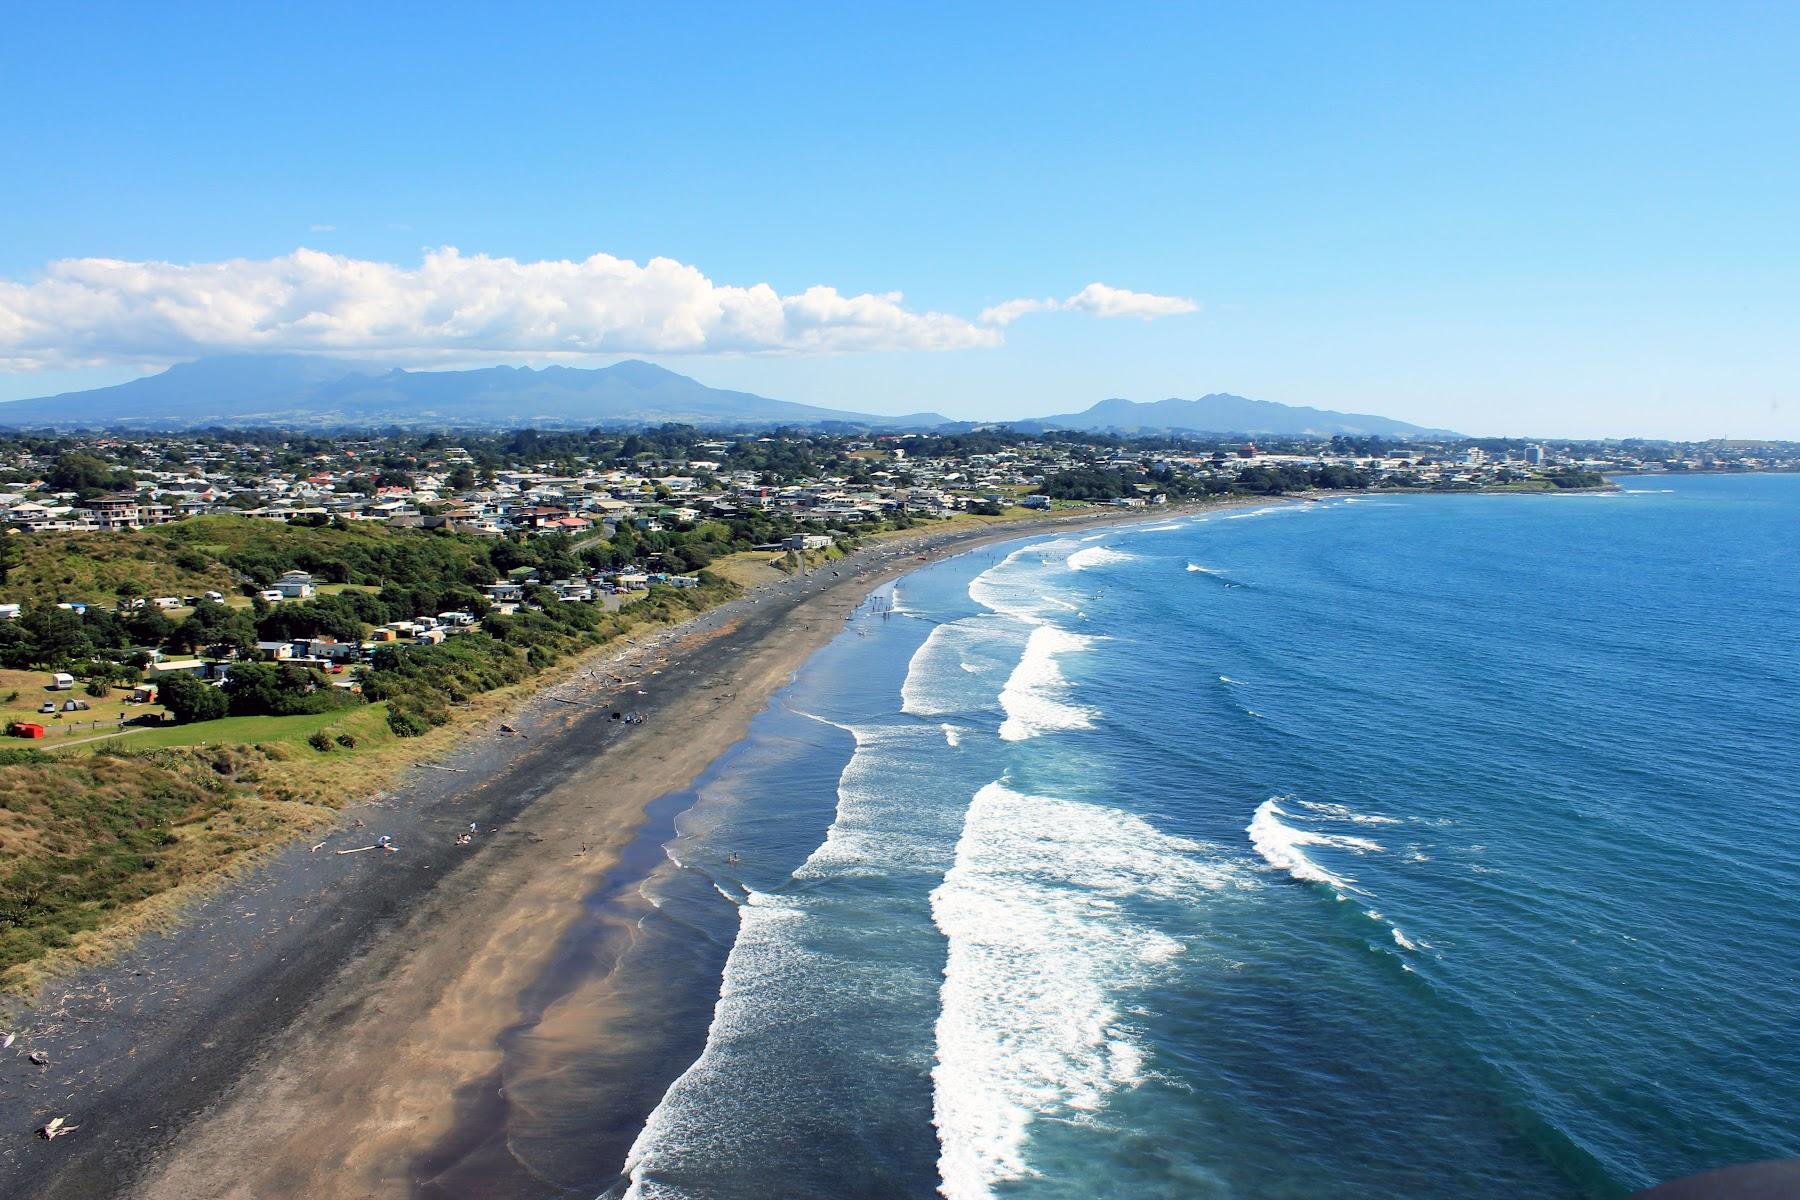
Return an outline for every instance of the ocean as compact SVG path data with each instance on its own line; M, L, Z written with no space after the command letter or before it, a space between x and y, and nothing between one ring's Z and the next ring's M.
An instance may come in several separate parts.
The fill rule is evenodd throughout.
M617 976L632 1047L604 1065L636 1084L591 1122L623 1174L606 1195L649 1198L1090 1197L1607 1197L1725 1163L1800 1154L1800 657L1800 477L1636 477L1615 492L1562 495L1375 496L1250 507L1021 540L927 565L876 592L691 792L671 799L677 833L639 889L646 908Z

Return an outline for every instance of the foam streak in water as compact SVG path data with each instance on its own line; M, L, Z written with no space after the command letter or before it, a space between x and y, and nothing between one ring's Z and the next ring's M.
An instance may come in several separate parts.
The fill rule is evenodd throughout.
M1000 701L1006 716L999 733L1004 741L1021 741L1049 731L1091 728L1093 713L1062 698L1068 686L1058 661L1064 656L1086 650L1094 640L1044 623L1033 628L1024 653L1001 692Z
M1098 567L1111 566L1133 561L1133 555L1100 546L1091 546L1078 551L1068 557L1067 565L1071 570L1080 571Z
M1149 896L1193 898L1239 882L1207 846L1164 835L1140 818L1106 807L1027 795L995 782L976 794L967 813L954 867L931 896L933 917L949 942L937 1036L934 1105L941 1150L941 1191L952 1200L989 1198L996 1185L1030 1176L1030 1126L1039 1119L1080 1120L1104 1106L1110 1093L1137 1085L1144 1076L1144 1050L1122 1007L1125 997L1185 949L1180 942L1125 915L1128 901Z

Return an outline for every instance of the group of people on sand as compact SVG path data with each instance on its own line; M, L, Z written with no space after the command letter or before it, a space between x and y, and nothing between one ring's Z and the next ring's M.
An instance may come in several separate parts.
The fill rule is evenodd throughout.
M455 841L458 846L467 846L472 844L479 831L478 823L470 822L466 831L459 834ZM490 827L488 832L495 835L498 831L497 827Z

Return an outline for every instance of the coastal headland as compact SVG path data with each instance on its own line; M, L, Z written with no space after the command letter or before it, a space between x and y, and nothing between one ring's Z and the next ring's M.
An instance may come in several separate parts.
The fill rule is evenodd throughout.
M827 566L756 589L683 625L595 655L387 793L347 807L331 835L298 843L196 905L179 928L143 940L108 963L52 982L19 1021L48 1065L0 1079L5 1114L0 1192L51 1198L476 1196L471 1180L509 1180L507 1194L563 1195L561 1186L523 1173L511 1180L504 1141L484 1136L484 1112L505 1103L498 1081L502 1040L569 930L639 836L653 802L688 785L731 744L806 658L835 634L872 588L929 558L1027 535L1171 516L1168 508L931 531L868 546ZM56 1115L81 1128L54 1142L30 1138L30 1130ZM360 852L386 836L399 850Z

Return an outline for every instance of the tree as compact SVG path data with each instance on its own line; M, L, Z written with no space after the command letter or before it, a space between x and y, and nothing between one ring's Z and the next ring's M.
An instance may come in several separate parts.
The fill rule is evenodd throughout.
M189 674L178 673L161 682L158 691L158 698L178 723L190 723L221 718L228 714L229 700L220 689L209 685Z
M45 482L50 490L61 492L94 493L124 486L134 480L130 474L116 471L110 464L90 453L75 451L60 456L45 475Z
M223 688L232 715L263 715L279 712L283 706L281 679L277 668L271 664L250 662L233 664Z
M18 535L11 531L0 532L0 583L5 583L11 570L19 564L23 556L17 540Z
M19 623L24 634L24 641L35 662L54 668L91 655L92 647L84 629L81 617L71 610L50 605L28 608Z
M189 650L230 648L241 654L254 653L257 631L249 616L240 609L231 609L217 602L202 599L194 608L193 612L172 631L168 639L172 645Z

